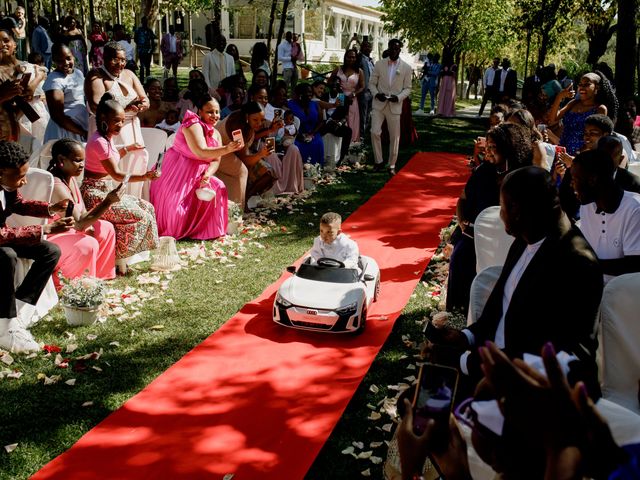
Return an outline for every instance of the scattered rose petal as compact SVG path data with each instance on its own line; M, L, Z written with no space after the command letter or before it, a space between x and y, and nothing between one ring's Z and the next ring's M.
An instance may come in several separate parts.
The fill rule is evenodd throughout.
M15 443L13 444L5 445L4 448L7 453L11 453L17 448L18 444L19 443Z
M377 448L383 445L385 443L383 442L371 442L369 446L371 447L369 448Z
M87 340L92 341L97 339L98 337L97 335L93 334L87 334L86 337Z
M410 370L414 370L416 369L416 365L414 364L409 364L406 368Z
M78 345L76 344L68 344L65 349L66 353L73 353L78 347Z
M357 448L361 450L364 448L364 443L362 442L354 442L356 441L352 442L352 445Z
M371 475L370 469L367 469L361 472L362 477L363 476L366 477L370 477Z
M48 353L56 353L61 352L61 348L59 346L53 345L46 345L46 343L43 347L43 350Z
M0 358L0 362L1 361L7 365L11 365L14 361L13 357L8 353L4 353Z
M173 304L174 303L173 299L168 299L164 301L169 304Z
M370 391L375 394L379 392L379 388L374 384L373 384L369 387L369 391Z
M64 382L66 385L70 386L74 386L76 382L76 381L75 377Z
M394 424L390 423L382 426L382 430L387 432L391 432L392 427L393 429L393 425Z
M102 368L101 368L97 366L92 366L92 369L98 372L102 372L103 371Z
M10 372L6 374L6 377L12 379L18 379L22 377L23 375L23 373L19 371L15 370L17 371Z
M35 352L33 352L29 354L24 358L27 359L31 359L36 358L38 354Z
M352 446L350 446L346 448L340 453L348 455L354 453L354 447Z
M87 401L81 404L82 407L89 407L94 405L94 402L92 401Z
M120 343L116 341L112 341L114 342L110 342L109 345L112 346L116 347L120 347Z
M226 474L225 476L224 474L223 480L232 480L234 478L235 474Z
M365 451L367 452L362 452L358 454L358 458L361 459L367 459L371 457L373 453L373 451Z
M149 326L149 330L156 330L154 331L163 330L165 328L164 325L158 324L159 325L154 325L150 327Z
M371 412L368 418L370 420L371 420L375 421L380 419L381 417L380 413L376 412Z
M369 459L372 463L378 465L376 464L381 464L383 460L381 457L373 456L372 455Z

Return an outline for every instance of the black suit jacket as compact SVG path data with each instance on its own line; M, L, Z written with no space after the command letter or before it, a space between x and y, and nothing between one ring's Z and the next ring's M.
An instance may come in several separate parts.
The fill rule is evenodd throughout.
M603 290L603 274L595 254L577 227L572 227L566 219L559 230L546 238L524 272L514 292L505 317L505 352L510 358L521 357L525 353L540 355L542 346L547 342L552 342L558 352L562 350L574 354L585 363L595 379L597 375L595 356L597 345L595 334L598 310ZM500 276L477 322L469 326L475 337L476 347L487 341L493 341L502 313L503 294L506 281L526 246L524 241L516 239L510 249ZM468 362L470 374L475 375L479 374L479 356L473 350Z
M503 96L505 96L512 99L516 97L517 89L517 72L511 68L507 73L504 85Z

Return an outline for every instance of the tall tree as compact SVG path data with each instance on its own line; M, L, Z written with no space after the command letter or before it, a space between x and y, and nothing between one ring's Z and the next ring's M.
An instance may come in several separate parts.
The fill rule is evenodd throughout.
M618 0L618 28L616 44L615 67L616 65L615 75L617 96L621 99L629 98L634 92L634 81L635 67L637 59L636 47L637 37L637 30L638 0Z
M603 2L584 2L580 12L587 24L586 29L589 50L586 62L593 67L597 64L601 56L606 53L608 43L617 29L617 23L614 23L617 12L617 2L614 0L610 0Z
M274 54L271 83L274 85L277 78L278 64L278 55L277 48L280 44L284 35L285 28L289 5L289 0L284 0L283 3L278 33L276 47Z

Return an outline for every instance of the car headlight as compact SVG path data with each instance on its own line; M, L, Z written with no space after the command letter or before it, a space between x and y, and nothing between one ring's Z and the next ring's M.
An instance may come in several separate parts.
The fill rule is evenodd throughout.
M357 310L358 305L357 301L352 303L346 306L336 309L335 312L340 315L350 315L354 314Z
M292 305L292 303L291 303L285 299L278 293L276 297L276 303L285 308L291 307Z

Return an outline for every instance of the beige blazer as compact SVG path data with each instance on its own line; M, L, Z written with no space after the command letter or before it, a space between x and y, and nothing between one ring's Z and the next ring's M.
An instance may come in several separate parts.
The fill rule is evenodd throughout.
M390 85L389 82L389 66L388 59L380 59L375 65L369 81L369 88L373 97L372 109L377 110L381 110L389 103L392 114L400 115L402 111L402 106L403 100L409 96L411 92L412 80L412 69L408 64L399 59L399 63L398 68ZM382 93L386 95L397 95L399 102L383 102L375 98L378 93Z

